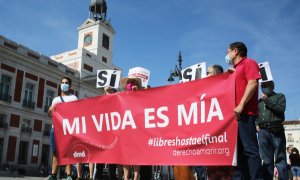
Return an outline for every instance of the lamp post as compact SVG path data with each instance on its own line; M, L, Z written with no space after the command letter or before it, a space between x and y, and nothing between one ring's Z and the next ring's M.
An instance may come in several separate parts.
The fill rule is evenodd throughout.
M182 78L182 73L181 75L182 65L182 60L181 51L179 51L178 60L178 65L175 65L175 68L173 72L171 69L170 74L168 80L170 82L174 81L174 78L172 77L178 77L180 81Z

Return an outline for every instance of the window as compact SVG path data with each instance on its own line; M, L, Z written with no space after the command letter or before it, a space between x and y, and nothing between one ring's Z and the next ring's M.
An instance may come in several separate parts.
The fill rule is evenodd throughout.
M90 57L91 58L93 56L91 55L87 53L86 52L86 56Z
M44 108L44 112L48 112L48 110L51 105L54 98L55 92L51 90L48 89L46 95L46 103Z
M34 88L35 88L33 84L29 83L26 83L25 92L25 94L23 102L23 106L28 107L34 109L35 103L33 102L34 96Z
M57 68L58 65L57 64L52 62L49 60L48 61L48 65L52 66L53 67Z
M67 73L65 74L70 74L74 76L74 72L68 69L67 68L65 72Z
M50 136L50 133L52 125L48 124L45 124L44 132L44 136Z
M10 43L6 42L4 42L4 46L5 46L14 50L17 50L18 48L18 47Z
M0 87L0 100L7 101L7 102L11 102L10 90L11 84L11 77L7 75L3 74L2 74L1 78Z
M109 36L108 36L105 34L103 34L102 46L108 50L109 50Z
M44 144L42 146L41 164L45 164L45 165L49 164L50 149L50 145Z
M107 58L102 56L102 62L107 63Z
M36 55L30 52L28 52L27 55L32 58L38 60L39 60L40 56L39 58L39 55Z
M29 143L24 141L20 141L19 151L18 162L20 164L27 164L27 160L28 154Z
M287 140L289 142L293 142L294 140L292 136L292 134L286 134L288 135Z
M87 70L91 72L93 72L93 67L89 65L84 63L83 69L84 68L86 70Z
M2 159L3 150L4 144L4 138L0 138L0 163Z
M6 115L4 114L0 114L0 128L5 128L5 130L8 126L7 122L6 121Z
M21 131L24 132L31 133L32 131L31 124L31 120L25 119L23 119L21 126Z

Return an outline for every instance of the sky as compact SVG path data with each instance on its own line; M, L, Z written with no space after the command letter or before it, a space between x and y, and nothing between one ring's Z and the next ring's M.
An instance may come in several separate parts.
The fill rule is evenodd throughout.
M207 65L220 64L226 70L228 66L225 61L226 50L231 42L242 41L247 45L249 58L255 59L258 63L268 61L270 65L275 84L275 91L284 93L287 99L286 120L293 120L300 119L300 73L299 69L300 61L299 55L300 49L300 0L243 0L146 0L107 0L108 11L107 16L116 32L113 48L113 63L123 69L123 75L127 75L129 69L136 66L143 67L151 71L150 84L153 87L169 85L167 79L177 63L179 51L181 51L183 62L183 68L205 61ZM89 16L89 6L90 0L53 0L49 1L33 0L0 0L0 35L26 46L35 51L48 56L57 54L77 48L78 33L77 29Z

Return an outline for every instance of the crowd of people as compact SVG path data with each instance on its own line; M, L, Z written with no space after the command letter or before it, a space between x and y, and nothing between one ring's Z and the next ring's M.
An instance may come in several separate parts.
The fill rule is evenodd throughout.
M247 57L247 48L245 44L241 42L234 42L229 45L225 59L230 66L228 71L236 74L235 89L235 102L236 106L233 110L238 124L237 151L237 166L230 167L178 166L173 166L175 180L194 180L194 171L199 179L223 179L252 180L257 180L261 179L270 180L274 179L274 168L278 174L278 179L287 180L291 178L289 174L289 166L294 180L300 179L300 160L299 151L295 148L291 149L289 157L287 157L286 150L286 141L283 124L285 118L284 114L286 106L286 100L284 94L274 92L275 85L273 81L269 81L258 83L261 77L258 65L256 61ZM116 174L116 169L123 170L118 173L120 179L129 180L132 167L133 171L133 180L151 180L152 174L152 166L122 165L110 164L110 179L117 179ZM49 109L49 117L55 109L55 105L58 103L68 102L77 100L76 96L70 94L71 79L67 77L61 78L61 95L53 99L52 105ZM136 91L142 88L140 79L136 77L128 77L121 79L121 87L126 91ZM50 139L53 154L52 165L52 172L47 179L57 179L56 175L58 166L54 138L54 128L52 127ZM96 171L94 174L94 163L89 163L90 175L90 179L101 179L104 164L96 164ZM207 72L207 77L223 73L223 68L219 65L213 65L208 67ZM105 94L116 93L118 90L111 88L104 88ZM66 166L67 179L71 178L71 165ZM81 179L80 172L80 164L77 164L78 178ZM258 94L259 84L262 92L259 99ZM290 159L290 163L286 162Z

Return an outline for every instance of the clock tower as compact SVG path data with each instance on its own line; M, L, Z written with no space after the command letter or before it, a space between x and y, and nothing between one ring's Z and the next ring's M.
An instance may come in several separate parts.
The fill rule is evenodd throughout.
M89 8L90 17L78 28L79 37L78 40L78 48L84 48L92 52L97 55L105 53L108 57L105 58L110 59L112 53L113 41L115 33L115 32L110 23L106 18L107 8L106 1L104 0L91 0Z
M89 17L83 24L78 27L78 42L77 49L66 52L52 56L51 58L72 68L80 72L80 77L88 81L95 81L96 79L97 70L104 69L111 69L115 70L120 68L116 66L112 63L113 49L113 44L114 40L115 32L109 21L106 17L107 11L107 6L105 0L91 0L89 6ZM95 84L97 83L91 82Z

